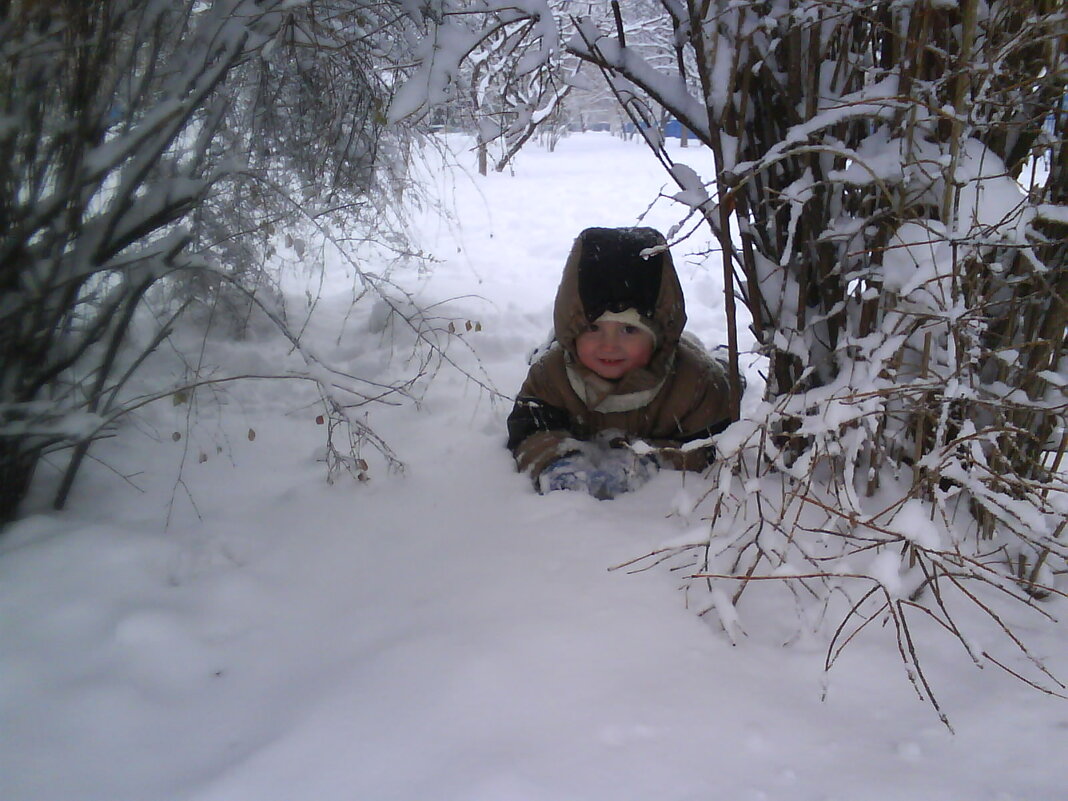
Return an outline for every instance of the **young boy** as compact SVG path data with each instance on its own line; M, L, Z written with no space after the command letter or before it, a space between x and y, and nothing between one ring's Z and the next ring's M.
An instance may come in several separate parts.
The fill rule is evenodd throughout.
M683 295L664 237L652 228L589 228L578 235L566 264L554 305L555 340L532 365L508 419L509 446L521 471L528 471L540 493L563 489L585 491L603 500L638 487L660 467L703 470L715 455L713 446L699 442L723 430L730 423L727 372L696 341L682 336L686 320Z

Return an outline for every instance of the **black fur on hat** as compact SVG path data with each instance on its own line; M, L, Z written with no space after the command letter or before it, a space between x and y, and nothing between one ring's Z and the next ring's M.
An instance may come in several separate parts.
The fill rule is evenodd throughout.
M577 273L578 291L586 319L591 323L606 312L619 313L633 307L644 318L653 318L660 291L664 254L663 249L646 258L641 255L642 251L667 244L665 238L653 228L636 227L632 228L588 228L579 235L581 250Z

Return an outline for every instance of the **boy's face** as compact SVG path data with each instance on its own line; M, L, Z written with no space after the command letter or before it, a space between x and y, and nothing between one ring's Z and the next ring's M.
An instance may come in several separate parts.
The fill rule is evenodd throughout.
M652 357L654 346L653 337L646 331L636 326L614 321L598 321L591 324L576 340L576 351L580 363L601 377L610 380L619 379L632 370L646 366Z

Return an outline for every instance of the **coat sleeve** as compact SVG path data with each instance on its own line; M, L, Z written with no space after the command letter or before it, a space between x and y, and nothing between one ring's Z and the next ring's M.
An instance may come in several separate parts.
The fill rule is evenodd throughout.
M684 439L676 440L664 440L660 439L649 441L653 454L661 466L677 470L701 471L708 467L716 458L715 446L704 441L724 430L730 424L731 420L724 420Z
M726 429L733 421L730 415L728 380L725 367L721 362L707 355L702 351L692 350L688 357L690 364L685 368L691 375L682 377L679 387L683 402L679 404L677 419L677 436L647 440L661 466L679 470L702 471L716 459L715 445L704 442Z
M529 473L535 481L541 472L556 459L578 450L578 443L573 434L573 421L571 415L563 406L553 402L556 398L545 380L543 365L536 363L528 375L522 387L507 421L508 437L507 445L515 458L518 469Z

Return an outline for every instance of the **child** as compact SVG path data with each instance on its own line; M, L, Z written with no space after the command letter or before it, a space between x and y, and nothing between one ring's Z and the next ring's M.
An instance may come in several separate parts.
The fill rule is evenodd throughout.
M508 419L509 446L521 471L528 471L540 493L563 489L584 491L604 500L642 485L659 468L703 470L715 455L712 445L699 442L723 430L730 423L728 382L724 368L693 339L682 337L686 318L683 295L664 237L652 228L588 228L577 237L563 272L554 307L555 341L532 365Z

